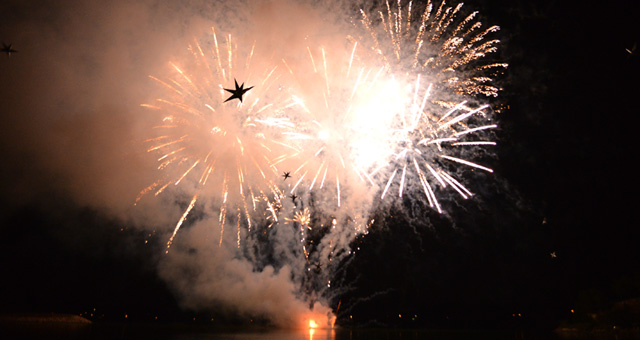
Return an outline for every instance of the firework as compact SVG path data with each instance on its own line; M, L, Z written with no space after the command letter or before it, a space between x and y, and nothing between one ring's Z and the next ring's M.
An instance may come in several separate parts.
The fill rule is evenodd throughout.
M220 39L214 30L209 38L195 41L188 48L192 56L186 64L171 63L172 77L151 77L165 92L163 97L143 106L160 117L153 136L145 141L146 150L157 155L161 177L141 192L137 200L171 190L184 207L166 247L170 247L182 224L194 210L215 211L220 229L220 241L235 238L233 259L247 260L250 273L282 270L295 285L310 310L319 299L329 299L341 282L331 284L337 271L355 253L354 240L365 235L373 222L370 210L377 198L424 195L430 206L443 213L439 196L452 191L467 199L473 193L462 179L467 171L494 171L477 160L477 150L493 146L493 109L482 101L499 93L492 79L506 64L486 61L497 49L498 40L485 40L498 26L481 29L476 12L462 17L461 5L452 7L443 2L436 6L429 2L422 9L415 8L412 2L398 1L371 15L362 9L356 35L342 36L324 47L308 35L305 48L273 52L269 58L255 57L256 44L238 44L229 34ZM235 86L235 80L243 84L237 91L248 89L242 101L230 100L224 89Z
M447 6L444 0L436 7L432 1L427 1L423 11L417 10L412 1L405 3L399 0L393 5L387 0L385 10L378 11L372 16L361 9L361 24L369 34L358 39L366 42L375 53L381 57L385 65L393 72L401 72L422 73L429 77L429 82L438 87L443 87L454 93L462 95L474 95L497 96L500 89L492 85L493 77L507 67L506 63L487 61L489 55L497 52L498 39L486 39L490 34L499 30L499 26L482 27L482 23L476 20L477 10L462 18L462 2L454 7Z
M358 56L359 48L357 44L349 44L345 43L341 48L308 47L299 55L294 65L284 58L283 63L294 79L288 91L296 105L291 117L295 125L283 133L285 143L290 146L285 153L274 159L274 165L291 170L292 177L286 190L296 198L288 221L295 225L300 234L296 243L301 248L298 254L304 255L304 275L300 276L302 290L311 305L331 288L331 279L338 265L353 252L349 250L351 239L366 232L371 224L367 222L368 208L377 186L370 175L371 171L388 162L394 149L391 143L394 131L389 128L394 117L395 107L403 98L390 96L396 85L386 74L383 66L371 67Z
M482 30L482 24L476 20L477 11L461 18L462 3L450 8L444 0L436 7L430 0L421 11L415 10L413 3L398 0L395 4L386 3L386 8L371 15L361 9L361 23L367 33L355 40L361 40L380 58L387 69L406 87L404 103L398 109L394 138L397 148L380 197L385 198L390 190L397 191L399 198L410 184L416 184L423 191L430 206L442 212L436 193L437 188L451 188L464 199L473 195L457 177L454 165L460 165L491 172L490 168L471 161L465 157L473 154L476 148L496 145L491 139L490 130L498 126L492 122L490 105L476 104L478 96L489 97L497 96L499 89L492 84L493 78L506 64L487 61L487 56L497 51L498 39L486 40L486 36L500 29L496 25Z
M380 197L384 199L394 184L398 197L402 197L410 181L418 182L430 206L442 214L442 208L435 193L436 187L452 189L465 199L473 195L456 177L456 164L493 173L490 168L465 159L466 155L475 153L473 148L497 145L486 132L498 126L487 117L491 109L486 105L472 107L465 102L455 103L440 101L429 102L431 87L427 87L422 96L416 95L400 121L400 125L395 134L397 148L392 166L393 170L387 179ZM418 77L415 87L415 94L420 92L420 82Z
M164 79L151 76L166 92L166 96L143 106L160 114L161 123L153 128L157 135L146 140L147 150L158 155L158 169L164 172L162 178L143 190L138 197L137 202L146 194L153 192L156 196L169 189L181 185L191 198L176 226L167 244L169 248L178 230L201 197L219 197L219 222L221 230L220 243L223 236L225 223L231 210L236 212L238 231L238 246L240 241L240 224L245 225L250 230L252 226L252 214L257 211L270 211L276 220L274 206L283 194L274 182L277 175L269 160L269 156L278 145L272 137L278 134L273 130L285 127L289 124L286 119L278 118L265 114L281 109L272 102L278 102L278 76L277 67L264 67L254 62L255 41L249 48L235 42L230 34L220 40L213 28L211 36L203 41L195 40L188 48L194 59L185 65L171 63L174 76ZM236 77L256 88L245 95L244 101L225 101L229 94L223 91L234 83Z
M291 119L297 122L294 128L283 133L291 150L274 159L274 164L291 167L294 182L290 189L290 193L301 192L328 191L337 208L341 206L345 196L357 186L374 184L369 173L392 153L388 143L392 131L388 130L389 120L394 118L389 114L394 103L387 95L390 84L380 77L384 70L382 67L371 68L357 60L357 43L347 50L327 52L323 47L316 49L307 48L305 57L309 61L296 69L289 67L285 59L283 62L297 81L290 91L292 100L298 104L297 116Z

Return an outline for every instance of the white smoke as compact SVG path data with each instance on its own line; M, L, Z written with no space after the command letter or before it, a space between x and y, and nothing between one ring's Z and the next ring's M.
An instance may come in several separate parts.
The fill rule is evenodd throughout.
M168 239L198 187L189 179L157 196L148 193L134 206L140 191L163 176L178 176L158 170L158 155L146 150L145 140L162 117L139 106L167 95L148 75L167 80L175 73L169 62L181 67L194 61L189 46L211 35L213 25L222 40L229 36L246 50L255 42L254 64L277 64L279 77L274 89L282 85L287 93L306 98L305 109L290 117L295 124L321 124L339 136L329 144L319 132L306 144L295 145L305 152L286 160L266 173L284 194L276 217L257 216L251 232L238 216L238 197L230 197L228 218L221 225L219 217L223 200L218 189L204 192L159 267L159 275L169 283L185 308L227 310L244 315L261 316L283 326L299 326L299 321L315 314L331 322L330 299L335 295L330 280L337 265L351 254L350 245L356 236L366 232L370 211L381 183L362 175L393 157L386 143L390 122L381 122L376 114L392 111L394 100L405 95L407 86L379 80L382 64L374 61L371 49L359 47L352 61L354 43L348 40L355 13L348 3L286 0L173 2L159 0L133 3L126 1L54 1L34 4L17 1L0 5L0 12L11 14L0 26L19 53L0 65L3 77L1 96L5 114L1 117L0 152L15 165L4 171L3 191L26 203L51 190L63 192L80 204L99 209L131 225L154 231ZM288 220L305 207L310 208L311 230ZM369 116L360 127L339 119L346 113ZM326 147L328 165L313 159L318 150ZM297 171L294 178L282 182L279 171ZM333 152L341 146L355 152L355 157ZM248 173L247 183L265 181L256 173ZM258 80L259 74L245 73L232 76ZM365 102L370 105L361 112L350 107ZM227 158L221 157L222 167L234 168ZM322 190L317 190L325 173L329 174ZM303 192L295 203L286 196ZM223 172L210 181L222 184ZM308 188L316 182L316 189L311 195ZM326 57L331 67L322 65Z

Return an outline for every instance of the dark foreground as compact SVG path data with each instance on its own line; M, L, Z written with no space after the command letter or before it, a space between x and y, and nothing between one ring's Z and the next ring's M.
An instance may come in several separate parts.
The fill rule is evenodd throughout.
M348 329L344 328L328 329L287 330L255 327L251 328L226 328L175 324L160 324L92 322L78 318L66 320L6 319L0 321L0 339L152 339L156 340L169 339L181 340L192 339L225 340L245 339L254 340L394 340L416 339L447 340L578 340L586 339L607 340L640 339L640 333L629 331L615 331L581 332L573 330L566 330L562 332L506 330L499 331L449 330L387 329Z

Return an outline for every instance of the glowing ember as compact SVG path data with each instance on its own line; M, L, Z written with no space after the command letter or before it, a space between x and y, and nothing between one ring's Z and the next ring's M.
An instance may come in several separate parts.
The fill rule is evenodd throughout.
M314 329L318 327L317 323L313 320L309 320L309 328Z

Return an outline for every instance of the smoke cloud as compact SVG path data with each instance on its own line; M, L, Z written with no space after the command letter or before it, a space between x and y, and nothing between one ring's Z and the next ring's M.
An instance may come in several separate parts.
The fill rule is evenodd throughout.
M380 76L389 69L372 52L376 48L355 48L354 40L368 41L361 32L352 36L354 13L352 5L329 1L192 1L179 3L158 0L142 2L54 1L35 4L18 1L3 4L0 9L12 17L0 24L3 39L9 40L20 53L0 63L2 75L0 151L11 165L2 169L2 188L13 200L6 208L35 201L53 191L71 198L79 205L91 207L138 228L155 231L172 245L160 262L158 274L169 283L185 308L226 310L243 315L264 317L281 326L299 326L306 317L322 318L330 325L333 317L329 306L337 293L330 280L339 264L353 254L349 247L356 236L366 233L370 212L382 188L402 194L405 186L412 191L425 190L420 199L433 207L434 194L426 189L426 175L413 173L413 181L405 183L406 168L420 170L417 160L395 168L372 171L399 157L390 142L399 130L411 131L399 139L409 153L434 141L418 136L409 115L395 122L388 113L405 106L415 113L427 103L428 81L437 81L459 92L492 88L453 79L446 72L433 79L422 79L404 70L395 77ZM182 180L197 163L154 152L164 143L148 143L166 138L160 125L177 125L189 150L210 169ZM232 78L255 87L249 95L265 101L261 104L221 105ZM262 107L285 124L254 133L254 127L262 124ZM207 106L212 98L220 105L208 108L219 118L214 121L203 119L198 111ZM463 110L450 104L459 97L435 96L450 113ZM430 170L445 188L448 184L464 196L466 189ZM293 143L269 143L269 132L287 136ZM290 180L280 178L282 170L294 173ZM457 49L464 39L451 39L450 45ZM435 56L445 64L453 57ZM229 63L220 79L221 65ZM467 113L480 105L468 104ZM287 130L288 125L297 125L297 131ZM411 64L403 59L398 68ZM378 180L368 176L377 171ZM214 184L201 187L204 180Z
M166 94L148 76L164 77L172 72L169 62L179 64L191 57L187 47L197 39L210 35L212 25L222 35L232 33L235 41L256 42L256 62L286 59L290 66L309 69L307 46L316 50L318 44L328 50L346 51L342 19L329 15L330 4L316 5L291 1L195 1L178 3L162 1L131 2L125 1L96 1L38 2L9 1L2 4L1 12L11 16L0 24L3 39L20 52L0 63L3 78L0 98L2 105L0 150L10 165L2 168L2 190L13 199L2 207L7 209L32 202L53 192L69 197L79 205L95 208L126 223L169 235L184 210L184 195L192 195L192 188L177 189L156 198L146 198L133 206L140 192L160 176L156 155L146 152L144 142L159 118L140 106ZM169 282L185 307L195 309L223 309L242 314L262 316L279 325L292 326L309 312L330 318L329 308L300 298L307 262L295 243L298 234L293 228L272 234L272 247L260 254L243 254L235 245L235 220L226 221L227 234L220 244L219 197L205 197L199 207L202 218L180 232L175 244L161 261L158 274ZM352 205L359 207L344 213L325 209L327 215L343 223L348 218L366 218L368 201L354 200ZM316 246L327 260L331 247L346 248L352 236L332 237L341 244L321 244ZM258 244L259 240L248 238L247 244ZM316 197L317 204L325 204L323 197ZM293 203L286 201L284 209L291 209ZM264 259L267 251L274 265Z

